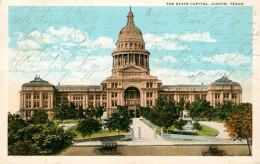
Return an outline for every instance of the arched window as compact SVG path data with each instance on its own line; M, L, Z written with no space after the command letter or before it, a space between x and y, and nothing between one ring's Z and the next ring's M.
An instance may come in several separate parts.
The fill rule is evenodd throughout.
M125 43L125 48L127 48L127 43Z
M137 48L137 44L135 42L134 47L135 48Z
M141 45L139 43L139 48L141 48Z
M121 48L123 48L123 44L121 44Z
M132 43L130 43L130 48L132 48Z
M143 49L143 45L142 43L141 49Z

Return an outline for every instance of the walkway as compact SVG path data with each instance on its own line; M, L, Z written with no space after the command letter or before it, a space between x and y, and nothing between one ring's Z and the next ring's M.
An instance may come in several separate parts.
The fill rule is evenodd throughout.
M228 132L225 132L226 128L225 128L223 123L213 122L203 121L199 121L199 123L216 129L219 131L219 135L217 136L216 137L216 138L225 139L230 139L229 135L228 137Z
M160 139L158 140L164 139L159 135L158 134L156 139L154 136L154 130L140 120L140 118L133 118L133 123L131 127L133 129L134 133L134 138L132 139L137 140L137 139L146 140L155 140ZM139 131L139 127L140 129L140 139L138 135Z

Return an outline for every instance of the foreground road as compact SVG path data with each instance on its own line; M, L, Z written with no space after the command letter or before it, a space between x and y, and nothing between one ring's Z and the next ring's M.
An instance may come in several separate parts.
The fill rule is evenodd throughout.
M202 146L189 146L183 145L181 146L118 146L116 154L107 153L102 155L114 155L133 156L201 156L201 152L208 149L208 145ZM98 147L71 147L61 153L60 155L63 156L90 156L95 155L94 150ZM226 145L224 146L218 146L219 150L225 150L229 156L245 156L248 154L248 150L247 145Z

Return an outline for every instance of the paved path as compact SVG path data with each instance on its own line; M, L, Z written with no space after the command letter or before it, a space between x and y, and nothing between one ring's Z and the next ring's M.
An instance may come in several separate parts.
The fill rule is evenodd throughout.
M229 135L228 137L228 132L225 132L226 128L225 128L223 123L213 122L203 121L199 121L199 123L216 129L219 131L219 135L217 136L216 137L216 138L225 139L230 139Z
M158 134L156 139L154 136L154 130L140 120L140 118L133 118L133 123L131 127L134 131L134 140L140 139L142 140L146 139L144 140L157 140L164 139L159 135ZM140 133L141 131L140 136L141 138L138 137L139 127L140 129Z

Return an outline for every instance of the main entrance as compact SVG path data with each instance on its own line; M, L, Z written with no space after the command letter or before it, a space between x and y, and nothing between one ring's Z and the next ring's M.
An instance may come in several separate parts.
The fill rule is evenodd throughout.
M126 106L128 106L128 109L133 111L133 112L135 116L138 116L138 114L136 110L140 105L140 92L137 88L133 87L128 87L124 92L124 101Z

